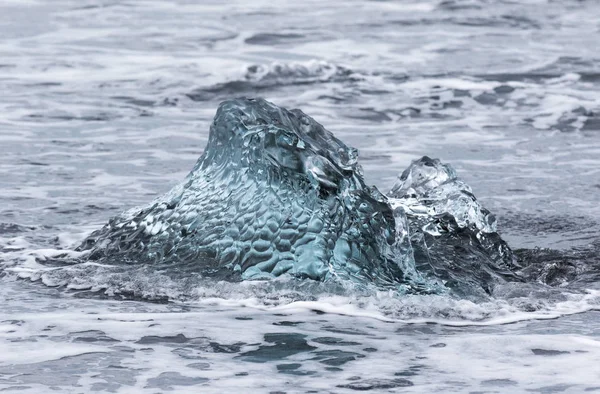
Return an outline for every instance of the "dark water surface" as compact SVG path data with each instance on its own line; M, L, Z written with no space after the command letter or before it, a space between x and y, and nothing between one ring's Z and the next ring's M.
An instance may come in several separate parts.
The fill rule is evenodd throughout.
M596 1L348 1L308 2L26 1L6 0L0 4L0 276L0 390L25 393L256 392L318 393L383 392L574 393L600 391L600 296L599 290L600 210L600 4ZM387 292L368 296L340 293L315 283L291 288L284 283L224 284L198 280L174 281L148 269L114 271L88 267L53 276L43 260L60 254L112 216L167 191L187 174L206 145L209 125L219 102L232 96L260 96L283 106L300 108L359 151L367 180L385 192L410 161L426 154L452 164L487 208L498 215L501 234L531 264L529 274L554 286L514 285L499 288L496 298L479 302L436 296L398 297ZM553 251L530 251L537 246Z

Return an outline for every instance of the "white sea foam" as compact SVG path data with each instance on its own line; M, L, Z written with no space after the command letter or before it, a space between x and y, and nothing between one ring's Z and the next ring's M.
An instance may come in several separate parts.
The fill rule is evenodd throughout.
M141 266L122 267L89 262L68 266L47 266L44 262L56 258L76 261L83 253L60 249L52 249L25 251L19 248L2 254L5 259L21 256L19 263L6 267L5 272L14 277L72 291L88 290L113 297L136 297L149 300L166 299L177 304L257 309L272 313L301 313L312 310L332 314L370 318L388 322L419 324L432 323L454 326L472 326L505 324L528 320L547 320L600 309L600 291L591 289L577 292L550 288L538 285L539 288L523 289L530 297L491 298L479 301L453 298L446 295L400 295L394 291L382 291L314 282L303 283L293 279L282 278L270 281L251 281L238 283L216 282L209 278L173 278L166 274L153 271L151 267ZM527 285L511 284L514 290ZM499 292L510 294L511 290Z

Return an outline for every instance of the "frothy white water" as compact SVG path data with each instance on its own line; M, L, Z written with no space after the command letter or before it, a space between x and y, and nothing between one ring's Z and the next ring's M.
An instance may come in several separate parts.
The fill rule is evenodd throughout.
M550 321L528 320L498 326L499 320L484 325L459 326L447 320L442 325L418 320L399 322L343 305L342 299L315 302L298 302L266 308L256 307L251 300L243 308L242 301L208 299L191 304L149 304L134 301L99 300L48 293L48 300L28 303L15 309L11 303L7 312L0 313L0 335L4 355L19 352L19 357L8 356L0 360L1 384L7 388L22 387L26 393L47 390L49 384L57 390L70 391L76 385L83 391L156 392L157 389L187 393L192 387L203 392L217 392L243 386L248 392L282 389L290 392L303 392L307 390L333 390L342 392L373 386L372 389L403 387L402 392L453 391L480 386L483 390L543 390L550 386L558 388L566 384L574 392L596 387L597 378L589 367L600 361L600 333L589 323L597 318L597 312L567 316ZM29 297L20 288L8 286L1 290L5 299L23 295L29 298L35 290L28 285ZM565 373L564 366L568 364L581 372ZM70 305L67 311L60 308L61 305Z
M507 284L496 290L502 296L481 300L456 299L447 295L401 295L396 292L286 279L232 283L189 277L179 278L153 271L151 267L118 267L98 264L56 265L52 261L58 257L61 262L79 257L72 249L89 231L62 232L48 249L38 249L24 236L4 236L0 242L0 260L4 265L1 294L5 306L0 314L0 355L0 387L32 394L49 389L70 392L76 387L86 392L153 393L157 390L185 393L191 389L215 393L243 388L249 392L281 390L288 392L322 391L391 390L420 393L478 388L485 390L556 390L566 388L575 392L595 387L595 378L589 373L565 374L563 367L566 362L585 371L600 360L600 333L592 327L600 308L600 292L595 290L573 292L534 284Z
M554 288L540 284L510 283L498 285L493 296L471 300L458 298L449 294L431 295L416 295L402 294L393 290L383 291L374 287L353 285L346 283L323 283L299 280L284 276L277 279L265 281L226 282L187 273L185 277L172 273L155 271L151 266L117 266L90 262L65 265L65 261L77 262L82 253L66 249L45 249L33 250L23 249L28 243L19 238L5 242L4 253L0 254L1 260L14 262L4 268L5 280L30 281L53 288L61 289L66 295L84 292L91 297L105 297L170 302L183 305L222 306L239 308L246 307L272 313L314 311L340 315L371 318L387 322L419 324L431 323L458 326L506 324L526 320L546 320L600 309L600 291L592 289L570 290L566 288ZM59 257L60 265L48 266L48 261ZM63 235L64 240L72 241L75 237Z

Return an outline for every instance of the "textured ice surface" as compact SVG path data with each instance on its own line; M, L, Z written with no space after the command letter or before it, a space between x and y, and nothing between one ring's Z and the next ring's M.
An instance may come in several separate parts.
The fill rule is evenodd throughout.
M400 176L390 192L390 196L394 198L392 205L398 204L403 207L410 216L419 219L423 222L423 231L435 236L446 231L451 222L459 228L473 227L478 231L486 233L492 233L496 231L496 221L494 216L487 210L481 206L473 194L469 186L457 178L457 174L450 165L441 163L439 159L432 159L426 156L413 162Z
M502 240L496 231L496 218L476 200L469 186L457 178L456 172L450 165L442 164L440 160L424 157L413 162L400 176L390 192L390 203L397 211L402 210L408 216L410 224L411 243L416 255L417 269L442 280L444 284L460 292L469 292L473 287L463 285L468 282L481 284L488 293L492 290L489 286L494 283L493 278L518 279L514 272L517 268L516 260L507 244Z
M261 99L238 99L226 101L220 105L212 125L207 148L185 181L146 207L133 209L111 220L104 228L90 236L82 245L82 249L91 249L90 258L114 262L133 262L152 263L163 269L172 265L178 269L225 277L240 275L242 279L272 277L287 273L300 277L322 280L335 276L393 284L405 282L404 260L412 257L402 252L403 237L396 234L396 221L385 197L376 189L365 186L355 149L347 147L319 124L299 110L288 111Z
M155 264L158 269L172 268L230 279L253 279L274 277L287 273L297 277L324 280L338 278L388 285L426 286L415 271L412 241L419 252L424 252L422 266L446 282L450 277L435 270L448 264L457 266L453 271L467 276L466 281L490 290L492 275L501 268L508 277L512 266L499 264L513 259L511 253L495 232L493 217L478 203L467 185L458 180L452 169L426 157L413 163L403 174L391 193L391 202L375 188L365 185L356 149L346 146L318 123L299 110L287 110L261 99L236 99L225 101L220 105L210 130L208 146L185 181L146 207L133 209L110 220L108 224L85 240L80 249L90 250L89 259L112 263L138 263ZM432 260L426 235L434 237L441 253ZM407 221L405 210L412 222Z

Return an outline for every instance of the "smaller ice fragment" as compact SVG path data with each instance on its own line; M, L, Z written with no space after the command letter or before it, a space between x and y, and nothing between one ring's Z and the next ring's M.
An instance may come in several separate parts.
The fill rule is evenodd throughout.
M482 206L472 193L471 188L457 177L456 172L451 166L426 156L413 162L400 176L388 195L390 204L395 212L404 211L408 219L410 238L413 250L416 269L429 277L441 281L443 285L465 295L476 293L478 289L482 289L487 293L491 293L498 279L520 280L514 271L519 268L511 250L496 231L496 218Z
M402 206L408 215L423 220L425 226L422 230L435 235L446 230L445 217L453 219L458 227L465 228L473 225L480 231L487 233L497 232L495 217L477 201L469 186L457 178L456 172L450 165L441 163L440 159L433 159L426 156L413 162L400 176L390 192L392 207Z

